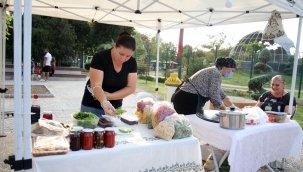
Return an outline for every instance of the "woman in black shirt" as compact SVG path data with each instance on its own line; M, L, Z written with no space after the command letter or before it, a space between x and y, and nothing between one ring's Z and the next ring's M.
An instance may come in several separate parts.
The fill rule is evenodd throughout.
M135 51L136 47L135 39L128 35L123 35L118 38L113 48L108 50L102 51L94 55L91 63L90 70L90 78L87 82L84 93L82 101L81 110L83 112L91 112L99 117L105 114L110 115L115 115L114 110L122 106L122 99L131 94L135 92L137 79L137 65L136 61L132 56L133 52ZM92 93L89 92L88 87L91 87Z
M261 95L256 105L257 106L259 106L262 110L267 111L285 112L288 113L289 104L290 98L290 94L286 91L284 90L286 83L284 79L281 75L277 75L273 77L271 81L272 84L271 85L272 90L264 93ZM293 101L292 113L293 115L296 109L296 102L295 97Z

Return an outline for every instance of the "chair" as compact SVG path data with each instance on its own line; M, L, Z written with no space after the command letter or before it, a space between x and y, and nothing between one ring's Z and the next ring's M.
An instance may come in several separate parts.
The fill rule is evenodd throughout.
M297 107L297 106L296 104L295 110L293 114L294 115L291 115L290 119L292 120L294 117L296 113Z
M280 168L277 169L281 170L284 170L284 165L286 161L286 158L282 158L282 162L280 163L282 163ZM295 110L293 114L293 116L292 114L290 118L292 121L295 116L297 110L297 106L296 104ZM272 162L269 164L274 164L272 165L277 166L277 160Z
M139 92L136 96L136 100L138 101L144 98L152 98L154 101L155 99L156 98L152 95L146 92Z

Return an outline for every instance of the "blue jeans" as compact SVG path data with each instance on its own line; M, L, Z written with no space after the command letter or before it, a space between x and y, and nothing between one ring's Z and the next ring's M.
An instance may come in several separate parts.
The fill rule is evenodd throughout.
M90 112L99 117L99 118L103 117L101 116L105 114L105 113L103 109L96 108L83 105L82 103L81 106L80 111L83 112ZM117 108L115 109L121 109L121 107Z

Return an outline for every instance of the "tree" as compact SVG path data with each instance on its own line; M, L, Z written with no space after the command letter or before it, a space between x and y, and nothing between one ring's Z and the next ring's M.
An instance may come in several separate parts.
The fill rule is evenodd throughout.
M74 43L74 48L76 52L76 56L80 59L80 67L83 68L83 55L87 53L89 37L91 28L89 22L74 20L68 20L69 24L74 28L76 36L75 45Z
M202 48L206 49L207 51L205 58L210 62L214 62L215 60L215 56L216 46L218 49L218 56L228 57L232 48L233 47L229 44L231 43L226 42L227 35L223 32L218 33L220 34L212 35L207 35L207 36L210 40L211 41L205 44L202 44ZM223 44L227 45L225 46L227 47L223 48Z
M287 75L291 76L293 72L294 60L294 56L292 55L291 54L288 58L288 63L286 65L286 69L285 67L284 71Z
M272 67L267 64L268 60L269 62L271 58L271 54L270 51L266 48L264 48L261 52L258 58L260 62L256 63L255 68L259 69L264 74L250 79L248 83L249 90L253 91L255 93L250 96L255 100L259 100L258 99L262 93L263 93L266 91L263 87L264 84L270 81L273 75L273 71Z
M32 30L32 55L36 61L42 63L44 56L44 48L48 48L53 57L55 57L58 64L62 63L67 60L67 56L74 56L74 47L76 36L74 29L68 22L68 20L59 18L46 17L46 16L33 15L32 22L33 23Z

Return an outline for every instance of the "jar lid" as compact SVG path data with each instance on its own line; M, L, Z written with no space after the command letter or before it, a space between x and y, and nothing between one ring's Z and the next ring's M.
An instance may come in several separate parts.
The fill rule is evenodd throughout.
M75 126L72 128L76 131L82 131L83 129L83 127L79 126Z
M222 110L218 113L222 114L231 115L246 115L249 113L243 112L245 111L235 110Z
M115 128L113 127L109 127L105 128L105 131L115 131Z
M95 128L94 131L98 131L101 132L105 130L102 128Z
M85 132L93 132L93 129L86 128L81 131Z
M43 111L44 114L52 114L52 111Z

